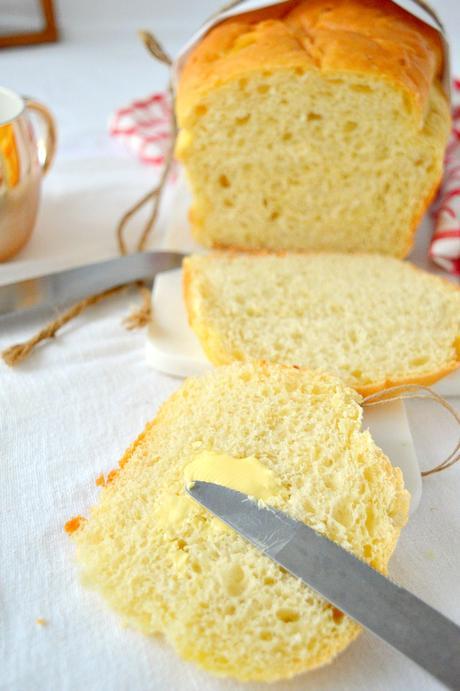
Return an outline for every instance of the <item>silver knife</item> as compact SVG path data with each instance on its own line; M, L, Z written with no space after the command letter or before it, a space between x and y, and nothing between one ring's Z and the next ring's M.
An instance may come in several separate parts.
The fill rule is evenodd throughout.
M181 266L184 255L174 252L155 251L134 254L70 269L0 286L0 316L23 312L42 307L60 307L74 300L137 280L153 280L157 273Z
M395 584L344 549L304 524L275 509L261 507L246 495L212 483L197 481L186 489L192 497L258 548L261 552L307 584L341 610L419 665L449 688L460 690L460 627L411 593Z

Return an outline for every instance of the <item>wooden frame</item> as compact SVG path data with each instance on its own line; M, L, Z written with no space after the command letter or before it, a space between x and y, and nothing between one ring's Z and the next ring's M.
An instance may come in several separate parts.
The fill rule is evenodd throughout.
M5 47L20 46L50 42L55 42L58 38L58 32L54 13L53 0L37 0L40 4L45 27L39 31L32 31L28 33L24 33L7 36L0 36L0 48Z

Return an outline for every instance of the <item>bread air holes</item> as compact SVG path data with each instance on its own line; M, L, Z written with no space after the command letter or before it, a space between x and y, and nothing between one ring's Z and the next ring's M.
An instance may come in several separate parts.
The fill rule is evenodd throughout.
M235 122L235 123L237 126L241 126L249 122L251 115L249 114L239 117L236 117Z
M202 570L201 566L197 560L192 560L190 565L193 572L199 574L203 571Z
M322 120L322 116L320 114L313 112L309 112L308 114L307 112L306 118L307 122L310 122Z
M221 174L218 179L219 185L224 188L229 188L231 184L228 178L225 174Z
M363 475L368 484L372 484L378 475L378 470L377 472L374 466L368 466L363 470Z
M343 129L344 133L348 133L354 131L357 127L357 123L353 121L346 121L343 126Z
M271 641L273 637L273 634L269 631L261 631L259 635L261 640L266 641Z
M257 92L260 94L266 94L269 90L270 89L269 85L265 84L262 84L257 87Z
M340 504L335 507L333 513L333 517L337 523L342 524L345 528L349 528L352 525L353 517L349 507L345 504ZM338 488L334 485L331 489L335 490Z
M245 575L244 571L240 565L234 563L228 570L223 577L224 586L229 596L238 596L242 594L245 589Z
M375 531L377 522L376 521L376 516L374 510L372 506L369 506L366 512L366 519L365 524L367 531L369 535L373 535Z
M426 356L420 356L410 360L409 364L414 367L420 367L427 364L429 362L429 358Z
M350 87L351 90L360 93L372 93L373 89L369 86L364 84L352 84Z
M204 105L202 104L200 104L195 107L195 114L200 117L204 115L208 112L208 108Z
M296 622L299 620L300 616L298 612L292 609L282 608L277 611L276 614L277 619L287 624Z
M306 498L303 501L303 507L304 511L308 514L314 514L316 510L316 506L312 503L310 499Z
M363 550L363 557L366 559L370 559L370 558L372 554L372 546L369 544L365 544Z

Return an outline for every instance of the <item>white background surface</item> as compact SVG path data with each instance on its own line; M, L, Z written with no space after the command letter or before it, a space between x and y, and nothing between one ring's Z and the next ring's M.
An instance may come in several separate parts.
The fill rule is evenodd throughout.
M217 680L178 660L166 644L125 629L97 596L78 584L71 543L63 532L63 523L77 513L85 514L97 496L94 478L111 468L167 395L178 387L178 380L151 371L144 362L144 333L126 332L120 324L136 294L101 305L67 327L54 343L39 350L14 372L0 363L0 690L5 691L66 691L229 690L267 688ZM32 241L18 257L0 267L0 282L35 274L45 267L59 268L115 255L114 226L122 212L152 184L153 171L130 158L107 134L106 122L113 109L163 87L167 77L164 68L155 64L136 39L135 30L142 27L153 29L172 53L218 4L210 0L189 2L64 0L58 3L62 40L58 45L0 51L0 84L43 100L53 109L60 127L59 154L45 185L39 220ZM425 480L421 507L402 535L390 568L392 577L460 623L459 573L460 569L460 471L460 467ZM322 691L436 689L441 687L403 657L365 633L330 667L273 688L282 691L310 689ZM454 443L454 427L427 403L413 405L417 444L427 466L444 456ZM0 323L0 348L30 335L44 320L36 316L24 322ZM457 0L436 3L453 37L460 36L460 8ZM427 234L420 234L416 257L423 264ZM453 46L455 73L460 74L460 43ZM35 623L37 616L49 620L43 629Z

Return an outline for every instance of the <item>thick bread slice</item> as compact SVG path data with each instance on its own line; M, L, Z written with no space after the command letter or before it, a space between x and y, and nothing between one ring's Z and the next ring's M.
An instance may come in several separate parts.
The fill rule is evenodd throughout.
M240 249L356 251L375 252L402 257L408 254L418 222L432 199L442 176L443 156L450 129L449 105L440 80L443 62L439 33L388 0L296 0L228 19L211 30L190 53L179 79L176 110L180 129L176 153L184 164L193 196L190 218L195 239L207 246Z
M229 253L215 253L208 256L194 256L184 261L184 292L190 323L209 359L215 364L224 364L236 360L266 360L326 370L343 378L346 383L365 395L392 385L407 383L431 384L460 365L460 290L449 282L426 273L403 261L377 255L313 254L249 255Z
M161 632L183 657L218 675L268 681L291 676L326 663L347 646L359 632L358 626L227 528L221 529L212 516L184 496L184 469L197 454L207 450L229 455L228 463L253 455L281 488L267 502L304 521L384 572L408 513L409 495L403 486L402 475L374 443L368 432L360 432L361 412L359 395L333 376L291 367L260 363L239 363L215 369L202 378L188 379L166 403L120 462L120 470L112 474L89 518L70 522L85 584L97 589L128 623L147 634ZM169 509L179 502L191 502L195 510L188 513Z

